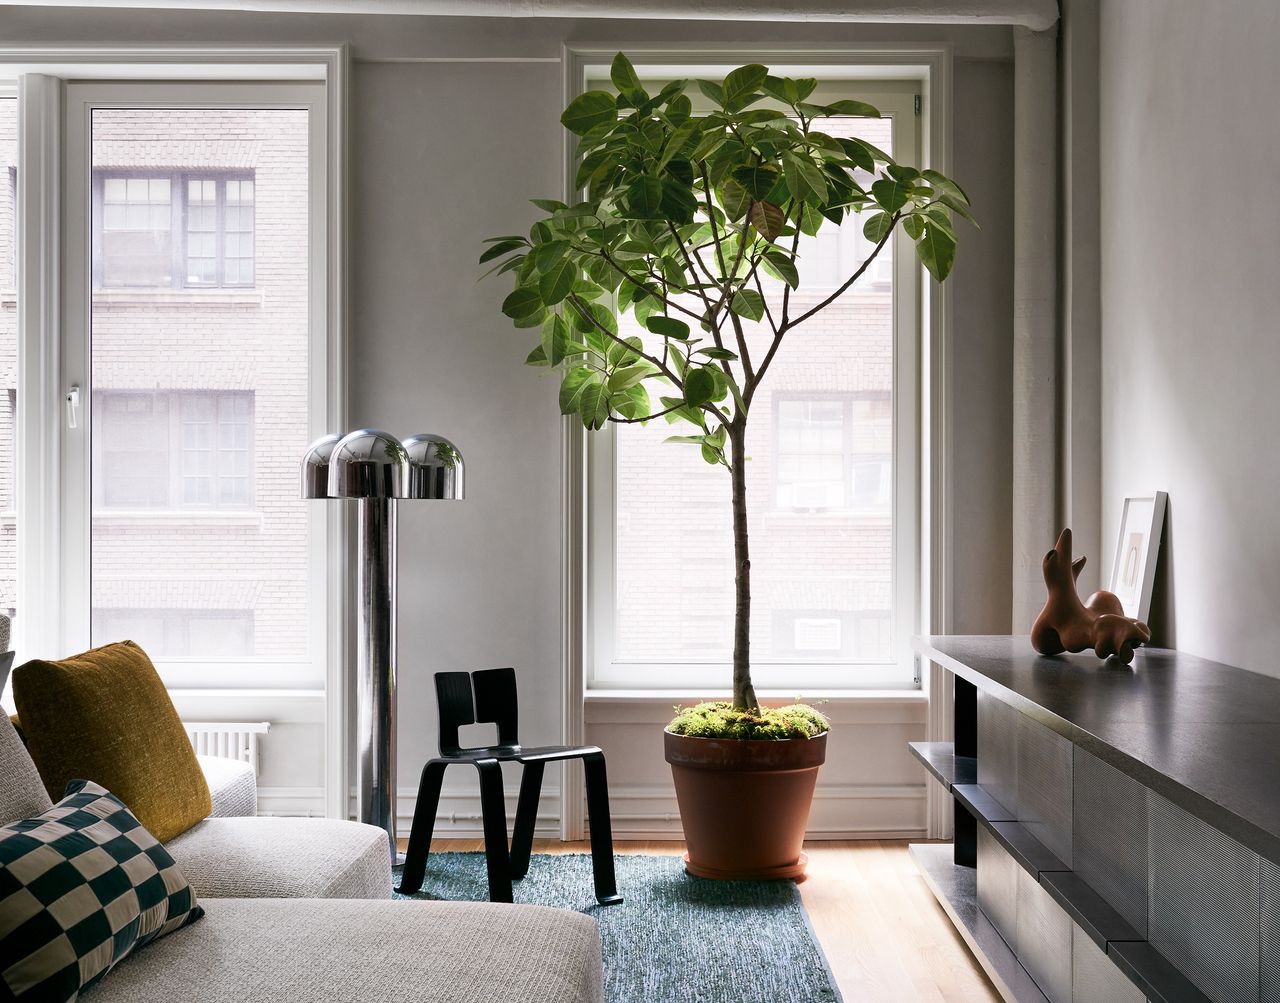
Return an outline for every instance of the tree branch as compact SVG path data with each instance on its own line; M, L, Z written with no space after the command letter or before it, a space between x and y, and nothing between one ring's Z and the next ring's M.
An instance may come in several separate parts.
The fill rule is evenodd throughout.
M650 414L641 418L618 418L610 415L607 420L614 423L622 424L641 423L670 414L687 406L683 400L681 403L668 408L662 411Z
M682 389L684 385L664 363L659 359L635 348L617 335L610 331L599 322L583 302L580 297L571 293L569 298L575 305L581 314L586 317L597 330L616 343L624 346L652 364L676 386Z
M633 276L619 265L603 248L599 253L603 259L621 275L634 285L643 290L648 294L652 294L652 290ZM665 305L681 312L697 320L702 321L698 314L665 297L660 297ZM651 269L647 269L648 274L657 281L662 282L661 277L654 273Z
M810 317L823 310L843 294L866 270L878 255L892 235L901 216L901 210L893 214L890 225L875 246L872 252L850 278L824 300L803 314L788 325L787 330L795 327Z

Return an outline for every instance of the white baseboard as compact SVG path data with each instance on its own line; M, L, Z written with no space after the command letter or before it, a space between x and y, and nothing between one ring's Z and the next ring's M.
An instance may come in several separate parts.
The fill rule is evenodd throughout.
M819 840L923 838L926 832L926 788L922 785L818 785L806 838ZM609 792L614 839L682 839L682 831L673 788L663 785L616 785ZM436 836L452 838L482 838L479 792L444 790L441 797L435 828ZM259 791L260 814L303 816L323 815L324 788L262 787ZM547 788L543 793L535 834L539 838L556 838L559 833L559 789ZM416 806L416 789L400 788L397 806L397 831L407 838ZM513 820L518 796L518 786L505 789L509 826ZM350 810L354 817L354 798Z

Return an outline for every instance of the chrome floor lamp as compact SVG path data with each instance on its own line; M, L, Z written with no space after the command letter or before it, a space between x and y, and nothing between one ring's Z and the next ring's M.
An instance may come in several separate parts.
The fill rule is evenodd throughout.
M341 436L334 433L311 444L302 461L302 497L310 499L356 500L358 507L357 583L357 766L358 819L386 830L393 862L398 859L395 822L396 704L396 502L403 499L452 500L464 498L464 468L461 454L453 444L439 436L424 434L401 440L375 429L360 429Z

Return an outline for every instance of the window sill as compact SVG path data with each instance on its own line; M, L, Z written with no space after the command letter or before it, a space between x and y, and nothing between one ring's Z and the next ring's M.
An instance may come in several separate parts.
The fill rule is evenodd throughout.
M166 289L129 288L125 289L95 289L92 295L94 308L131 305L164 306L189 306L197 304L212 306L261 306L265 301L264 290L252 288Z
M621 689L597 688L585 690L584 701L589 704L650 702L668 704L730 699L731 693L727 690L701 689ZM857 703L868 702L891 703L928 703L928 693L919 688L850 690L849 689L804 691L798 697L804 701L831 703ZM759 699L769 704L779 705L795 702L797 698L796 692L774 689L761 689L756 692Z
M100 526L162 526L171 527L218 526L261 530L264 521L261 512L249 510L232 511L176 510L125 510L95 509L92 514L94 524Z

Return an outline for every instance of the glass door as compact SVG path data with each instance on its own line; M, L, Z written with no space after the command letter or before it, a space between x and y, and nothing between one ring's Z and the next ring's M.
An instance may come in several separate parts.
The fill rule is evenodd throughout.
M322 637L315 627L323 607L323 510L299 498L296 463L309 442L323 432L324 392L316 393L317 368L323 371L324 322L318 323L315 254L323 255L323 227L314 225L324 186L318 183L315 101L322 97L320 84L130 84L71 84L67 90L67 226L74 264L68 271L68 320L63 369L71 400L64 448L68 494L65 580L76 599L66 618L67 647L133 639L149 653L170 685L210 687L323 685Z

